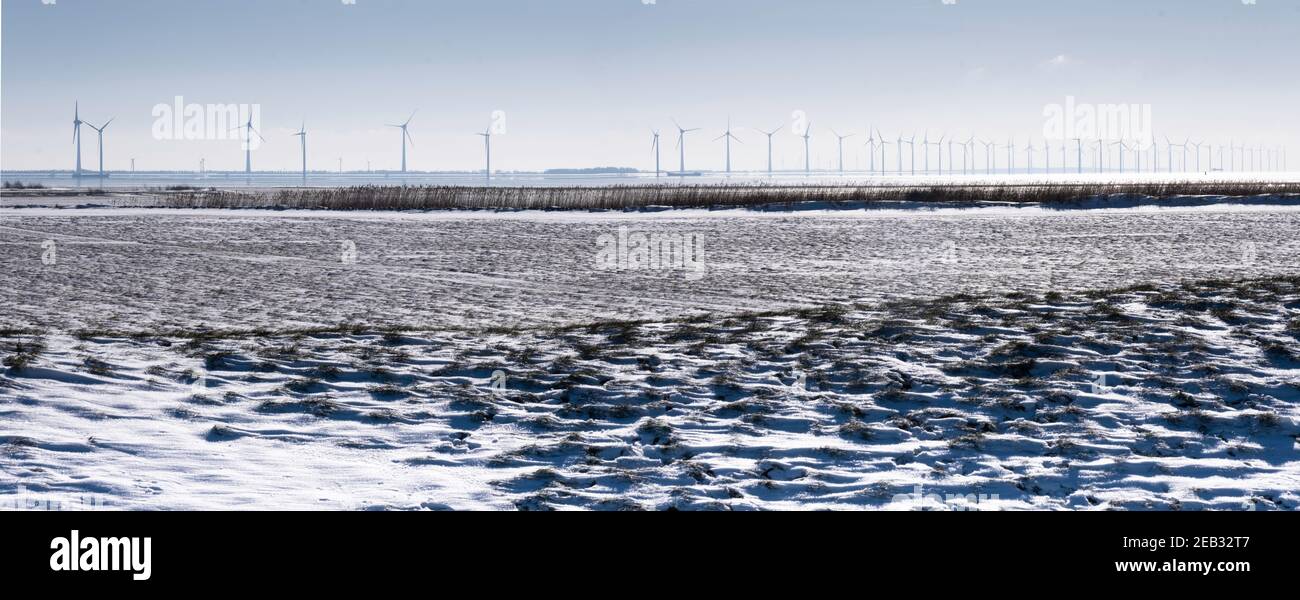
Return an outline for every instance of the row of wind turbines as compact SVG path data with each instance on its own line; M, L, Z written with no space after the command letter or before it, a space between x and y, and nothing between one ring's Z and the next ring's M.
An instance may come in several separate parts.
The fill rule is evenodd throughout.
M104 131L115 118L111 118L103 125L98 127L80 118L79 101L74 104L73 138L76 148L74 177L83 177L81 141L81 128L83 124L95 130L98 134L99 169L98 177L105 176L103 138ZM264 143L268 140L254 127L251 114L247 122L229 130L231 132L240 131L244 134L245 164L245 174L252 174L252 141L254 136ZM414 147L414 140L409 129L417 111L413 111L406 121L399 124L386 124L386 126L399 129L401 136L401 173L407 173L407 148L408 142ZM298 130L289 135L300 139L302 177L306 178L308 173L307 162L307 141L308 133L304 121ZM485 176L491 179L491 139L493 132L490 126L481 133L475 134L484 138L486 158Z
M1175 148L1181 149L1179 172L1189 172L1189 166L1195 164L1195 173L1210 170L1233 171L1286 171L1286 148L1241 144L1215 145L1186 138L1179 144L1165 136L1166 159L1163 170L1173 174L1175 167ZM1070 173L1069 143L1074 142L1074 172L1081 174L1085 171L1085 142L1092 162L1088 172L1106 172L1112 148L1119 159L1111 162L1109 172L1161 172L1159 144L1153 136L1144 141L1071 138L1059 141L1059 159L1055 172ZM1024 173L1036 173L1035 158L1043 158L1040 172L1052 174L1054 149L1046 138L1039 147L1031 138L1017 151L1016 139L1010 136L1004 144L982 138L977 141L984 149L983 173L1016 173L1018 156L1024 156ZM865 146L868 150L868 174L917 175L916 134L904 138L901 132L891 141L875 128L870 126ZM956 175L958 170L953 147L960 148L962 175L978 174L976 140L973 134L963 141L945 133L932 142L927 129L920 142L923 156L921 175ZM98 138L99 176L104 177L104 133L115 117L98 127L80 118L79 101L74 106L73 137L76 147L75 176L82 177L81 125L95 129ZM245 173L252 174L252 136L265 143L266 139L255 127L250 116L247 122L231 129L244 133ZM384 124L400 131L401 173L407 173L407 147L415 142L409 129L417 110L401 123ZM666 174L688 175L686 164L686 135L702 128L684 128L672 118L677 131L678 171ZM724 141L725 174L732 174L731 142L743 143L733 130L729 117L725 129L713 141ZM795 136L803 141L805 175L812 173L811 146L813 127L810 121ZM308 133L304 121L298 130L290 135L300 140L302 177L307 178ZM766 173L773 174L773 139L782 127L752 130L766 137L767 149ZM837 144L838 172L845 173L844 141L857 135L829 129ZM494 131L490 125L479 135L484 139L485 177L491 179L491 140ZM660 130L652 129L651 148L655 157L655 175L662 176ZM896 159L892 171L888 163L888 148L894 146ZM930 156L937 156L937 172L930 168ZM1004 149L1006 161L1002 167L997 163ZM909 160L905 169L903 149L905 144ZM1188 161L1189 150L1194 152L1194 164ZM1207 156L1206 169L1202 169L1202 155ZM1125 163L1125 156L1132 156L1132 163ZM1218 167L1213 159L1218 148ZM945 142L948 161L945 169Z
M1158 141L1152 136L1144 141L1072 138L1059 141L1059 162L1053 163L1054 148L1049 140L1042 138L1040 147L1030 137L1017 152L1016 137L1009 137L1005 144L977 138L972 134L963 141L945 134L932 141L927 130L920 141L923 158L920 174L928 175L980 174L976 141L983 147L983 174L1014 173L1019 168L1028 173L1071 173L1070 154L1075 156L1073 171L1079 174L1086 172L1162 173ZM1176 165L1174 148L1180 148L1179 172L1228 171L1286 171L1286 148L1231 143L1217 146L1188 138L1179 144L1165 136L1166 159L1163 172L1173 173ZM916 133L904 138L901 132L892 141L873 127L868 127L869 135L864 145L868 148L869 164L867 174L917 175ZM702 128L685 128L672 118L677 131L676 149L679 154L679 169L667 175L688 175L685 159L685 136ZM725 174L732 173L731 142L744 143L734 134L730 117L725 128L713 141L725 141ZM811 149L812 125L810 121L794 136L803 140L805 175L812 172ZM857 135L829 129L837 144L838 172L845 173L844 141ZM783 128L779 127L771 130L752 129L766 137L767 147L766 173L773 174L773 137ZM660 151L660 130L652 129L651 151L655 154L655 176L662 175ZM889 168L887 151L890 146L894 146L896 158L893 170ZM960 170L954 157L954 147L960 148ZM930 157L937 156L937 170L931 170ZM1085 144L1091 165L1085 168ZM1022 155L1026 161L1018 168L1016 161ZM1107 165L1113 150L1118 159ZM1001 152L1005 151L1005 162L999 167ZM1188 151L1194 151L1193 163L1188 161ZM1041 168L1035 166L1035 158L1042 158ZM908 163L904 162L904 144L907 148ZM944 154L945 142L948 160L945 170ZM1208 159L1203 170L1201 161L1202 155ZM1219 159L1216 168L1214 159L1216 147ZM1132 162L1126 163L1125 156L1132 156ZM1072 141L1074 152L1068 151Z

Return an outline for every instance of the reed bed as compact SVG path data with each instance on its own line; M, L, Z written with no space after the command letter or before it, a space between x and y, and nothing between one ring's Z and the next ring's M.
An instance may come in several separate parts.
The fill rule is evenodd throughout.
M1236 182L1215 182L1116 183L1100 184L1013 184L881 186L811 185L653 185L556 187L378 186L260 190L189 190L126 200L125 205L155 207L245 209L258 208L391 211L398 210L631 210L658 207L685 208L713 208L793 205L816 202L832 204L906 202L970 204L997 203L1066 205L1096 198L1133 197L1212 196L1235 197L1300 195L1300 183Z

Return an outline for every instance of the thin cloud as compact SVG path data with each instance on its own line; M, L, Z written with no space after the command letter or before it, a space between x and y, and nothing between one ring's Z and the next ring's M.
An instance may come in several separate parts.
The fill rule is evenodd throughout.
M1079 63L1077 60L1064 54L1058 54L1043 62L1041 66L1047 70L1052 71L1060 70Z

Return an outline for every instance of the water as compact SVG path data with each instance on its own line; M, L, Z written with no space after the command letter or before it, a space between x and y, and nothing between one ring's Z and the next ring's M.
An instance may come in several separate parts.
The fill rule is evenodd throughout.
M370 185L545 186L679 185L726 184L831 185L900 185L1033 183L1042 182L1067 183L1101 183L1213 180L1253 181L1264 180L1279 182L1300 181L1300 172L1249 173L1245 172L1173 173L1078 173L948 174L884 174L855 171L841 173L823 172L785 172L781 173L741 172L731 174L706 172L698 176L656 176L652 173L614 174L557 174L527 173L497 174L489 181L476 173L413 173L369 172L311 173L304 179L299 173L257 172L250 175L240 172L111 172L108 177L88 176L74 178L70 172L26 171L0 173L4 180L43 185L50 188L123 189L159 188L174 186L230 188L331 187Z

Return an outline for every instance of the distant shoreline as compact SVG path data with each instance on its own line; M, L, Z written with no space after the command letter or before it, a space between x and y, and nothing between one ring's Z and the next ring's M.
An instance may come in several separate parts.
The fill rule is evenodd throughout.
M766 211L840 210L945 206L1042 206L1056 209L1155 206L1199 206L1215 204L1300 205L1300 182L1185 181L1164 183L1052 183L936 185L785 185L741 184L578 186L551 187L467 186L354 186L327 188L271 188L225 189L213 187L178 186L112 189L84 188L7 188L0 192L1 207L98 207L372 211L497 210L653 211L688 208L703 209L743 208Z

